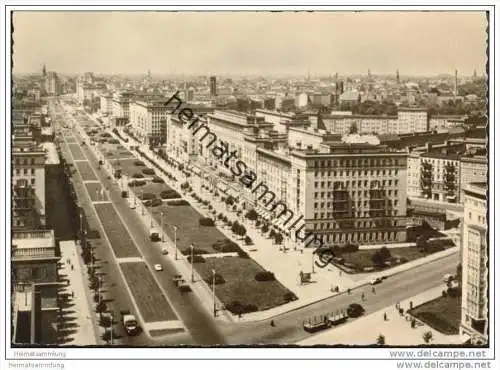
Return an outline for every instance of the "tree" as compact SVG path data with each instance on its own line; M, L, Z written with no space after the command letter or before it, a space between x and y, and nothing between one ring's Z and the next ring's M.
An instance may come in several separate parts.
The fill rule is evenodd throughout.
M281 244L283 241L283 235L279 233L276 233L274 239L275 237L275 243L277 244Z
M422 337L424 341L424 342L428 344L432 339L433 336L431 331L427 331L425 332L424 332Z
M462 280L462 265L460 262L457 266L456 271L456 278L458 282L458 287L461 288Z
M422 194L424 196L429 199L432 197L432 174L433 170L432 165L431 163L427 161L423 161L421 164L420 183Z
M385 336L383 334L379 334L377 338L377 345L385 345L386 343Z
M351 134L357 134L358 132L358 128L356 123L354 122L353 122L350 127L349 132Z
M269 232L269 228L268 224L264 224L261 229L264 234L267 234L265 233Z
M452 164L450 163L445 166L444 171L444 187L448 196L453 196L455 195L456 187L456 167Z
M258 217L257 213L254 209L250 209L252 210L248 211L246 215L244 216L248 219L252 221L255 221L257 218Z
M385 246L381 248L380 251L381 256L385 259L383 260L386 261L390 259L391 258L391 254L389 249Z

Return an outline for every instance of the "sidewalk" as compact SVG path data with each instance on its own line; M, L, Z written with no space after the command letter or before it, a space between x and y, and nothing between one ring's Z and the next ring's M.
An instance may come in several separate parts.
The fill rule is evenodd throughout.
M289 247L288 252L280 251L280 246L273 243L271 239L265 237L254 227L252 222L243 217L239 217L222 202L207 191L201 188L203 180L196 176L192 176L188 180L201 197L210 200L216 212L226 214L231 221L237 221L244 224L247 229L247 235L252 238L254 245L246 246L228 229L219 227L220 231L228 238L238 243L251 257L255 261L265 269L273 272L278 280L295 294L300 299L265 311L260 311L243 315L239 321L254 321L263 320L299 308L344 292L348 289L353 289L370 283L374 278L393 275L450 255L458 252L459 247L452 248L379 272L355 274L347 274L335 266L329 265L323 269L313 265L315 256L312 248L293 250ZM179 180L184 178L183 174L177 168L169 166L164 160L144 146L141 150L160 165L172 172ZM299 271L312 272L312 283L300 285L299 276ZM197 211L204 215L208 214L207 210L188 196L183 195ZM182 195L179 185L172 182L167 178L160 174L165 181ZM332 287L339 286L339 293L332 293ZM148 215L145 222L151 221ZM190 275L190 264L188 270Z
M390 306L343 326L327 330L296 343L296 344L308 346L315 345L333 345L337 344L352 345L371 345L376 344L377 337L381 334L385 337L385 341L386 345L398 345L409 346L426 345L422 337L423 333L428 331L432 331L432 341L428 344L438 345L449 344L458 345L464 343L459 335L447 335L440 333L424 324L411 329L411 324L404 316L400 316L395 307ZM403 309L408 309L411 301L414 307L429 301L440 296L442 291L443 287L437 287L399 303ZM383 316L386 312L388 320L384 321Z
M94 345L99 344L98 330L94 324L97 320L96 316L91 308L91 302L85 280L86 272L82 266L78 254L78 250L74 241L61 241L60 243L62 268L59 273L66 276L68 283L59 294L69 297L66 309L62 310L63 314L71 315L68 319L75 315L75 320L67 325L75 328L75 332L72 334L66 344L80 346Z

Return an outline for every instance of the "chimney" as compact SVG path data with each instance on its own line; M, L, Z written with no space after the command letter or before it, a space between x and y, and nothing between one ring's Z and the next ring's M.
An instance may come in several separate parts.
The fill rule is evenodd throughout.
M428 142L426 144L427 152L431 151L432 149L432 143Z

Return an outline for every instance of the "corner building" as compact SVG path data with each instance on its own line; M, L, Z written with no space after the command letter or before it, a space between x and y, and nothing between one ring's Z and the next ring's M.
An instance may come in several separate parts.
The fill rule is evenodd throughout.
M462 255L462 315L460 329L460 333L474 344L485 344L488 340L488 247L487 220L487 188L486 183L472 183L464 188L464 217Z
M349 144L341 142L327 142L320 145L318 149L309 148L301 149L294 148L291 152L291 176L289 184L289 205L296 215L304 215L306 229L321 239L325 245L352 243L359 244L372 244L404 242L406 238L407 217L406 212L406 183L407 153L394 151L384 146L363 143Z

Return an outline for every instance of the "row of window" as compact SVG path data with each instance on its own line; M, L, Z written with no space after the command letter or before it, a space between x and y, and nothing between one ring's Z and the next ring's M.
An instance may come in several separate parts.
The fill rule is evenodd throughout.
M364 170L338 171L315 171L315 177L325 177L325 176L329 177L333 175L333 177L342 176L379 176L383 176L390 175L388 176L398 175L398 170L368 170Z
M15 173L16 175L20 175L21 173L21 169L17 168L16 170L15 168ZM28 169L27 168L23 168L25 169L22 169L22 173L25 175L29 174L28 173ZM32 174L30 175L35 175L35 169L32 168L30 172Z
M335 204L334 202L330 203L331 202L315 202L314 205L314 210L316 210L319 208L330 208L334 206ZM357 201L353 201L352 204L353 207L357 206L359 209L362 205L364 207L368 207L370 204L373 208L373 204L372 202L364 201L365 202ZM387 200L387 202L385 202L385 206L389 207L392 205L395 207L399 206L398 205L398 200L393 200L391 203L391 200Z
M321 187L322 188L326 188L324 187L330 188L334 185L336 186L341 185L342 187L344 186L359 187L367 187L369 183L368 180L354 180L350 182L349 181L343 182L321 181L322 182L316 181L314 183L314 187L317 188ZM393 186L398 186L399 180L381 180L377 182L383 187L395 185Z
M27 157L26 159L25 157L22 161L21 158L15 158L14 162L16 166L17 165L29 165L27 164L36 165L35 158L32 158L28 161Z
M406 160L390 159L347 159L345 160L318 160L314 162L314 167L333 167L356 166L364 167L369 166L391 166L404 165Z
M391 241L395 241L397 237L397 232L354 232L352 233L336 233L322 234L318 234L322 241L338 243L353 242L368 242L385 241L383 242Z
M341 210L337 210L337 212L314 212L314 219L330 219L335 217L342 218L350 218L354 217L358 218L365 217L375 217L375 211L365 210L361 210L357 210L352 212L352 216L349 215L346 209L345 212L340 213ZM387 210L387 209L382 212L377 212L377 215L381 217L386 216L398 216L398 210ZM324 224L326 228L332 228L334 224Z

